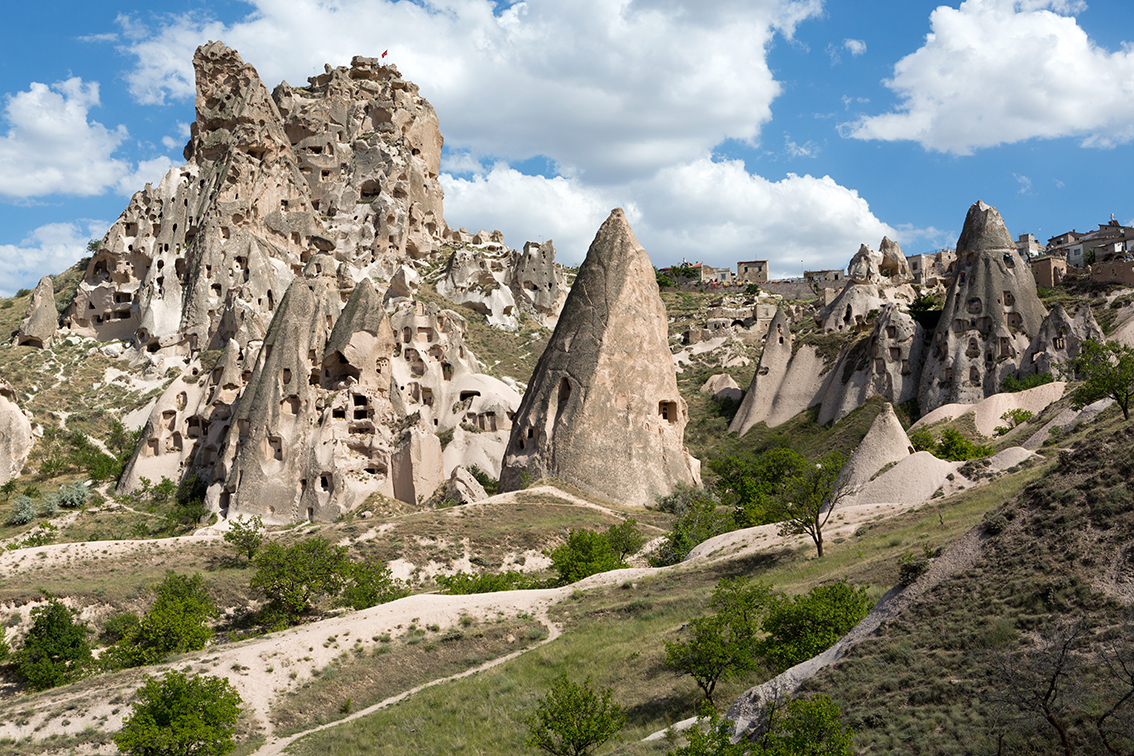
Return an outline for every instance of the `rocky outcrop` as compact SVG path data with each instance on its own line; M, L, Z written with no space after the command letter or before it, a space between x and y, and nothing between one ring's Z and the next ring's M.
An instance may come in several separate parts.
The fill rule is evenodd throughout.
M847 278L857 283L887 283L893 285L909 283L913 278L909 265L898 244L884 237L877 252L863 244L851 260L847 269Z
M513 250L511 254L511 268L508 284L515 301L525 313L546 327L554 328L567 297L568 287L565 273L562 266L555 262L555 249L552 239L541 242L526 242L522 251Z
M910 285L885 286L873 283L859 283L851 280L839 293L831 303L821 309L814 317L817 327L826 332L849 331L869 326L871 314L879 312L884 306L896 304L906 306L916 298L916 293Z
M282 84L270 95L253 68L220 42L199 47L194 57L197 87L196 118L185 153L186 165L171 170L156 187L150 185L134 195L93 256L65 321L74 331L106 340L121 339L147 351L183 354L222 348L232 338L242 347L263 340L279 299L313 256L333 251L342 263L342 278L350 283L366 277L389 278L401 263L419 258L438 248L443 227L440 186L437 179L442 141L433 109L393 67L356 57L350 67L328 68L302 89Z
M699 389L700 393L709 394L715 401L737 401L742 398L743 393L739 386L729 374L718 374L710 377Z
M766 422L770 416L777 396L787 374L792 358L792 336L787 318L782 309L777 311L770 324L763 352L740 407L729 425L729 432L743 435L759 422Z
M19 408L15 391L9 382L0 377L0 484L6 483L20 475L34 442L34 438L31 423L27 414Z
M997 392L1004 377L1017 371L1023 355L1038 332L1047 313L1037 296L1035 284L1030 268L1020 257L999 213L983 202L977 202L969 210L957 246L956 278L949 287L944 308L936 329L921 377L919 400L922 411L927 412L948 403L973 403Z
M883 306L875 321L874 328L869 338L844 351L836 362L825 385L817 422L825 424L839 420L874 396L880 396L898 405L917 397L925 348L923 328L898 305L890 304Z
M49 275L41 279L32 293L26 314L18 330L15 344L44 348L50 345L58 325L58 312L55 304L53 282Z
M669 494L676 484L699 485L699 464L682 447L688 411L677 389L675 372L668 345L666 312L658 292L655 274L647 254L633 235L622 209L615 209L599 229L567 299L553 335L538 364L515 419L501 473L501 491L514 490L540 478L554 476L597 496L637 507L652 503L655 496Z
M1018 378L1037 373L1057 373L1056 367L1078 356L1082 342L1089 339L1101 342L1105 339L1105 335L1095 319L1090 306L1082 305L1072 319L1062 307L1057 305L1042 322L1038 332L1020 360Z

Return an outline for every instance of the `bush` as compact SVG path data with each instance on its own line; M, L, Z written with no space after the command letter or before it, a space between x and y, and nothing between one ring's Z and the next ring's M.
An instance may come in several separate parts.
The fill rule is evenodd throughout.
M31 522L39 515L39 507L35 500L25 495L20 495L13 501L13 508L5 524L16 526L23 525Z
M1020 379L1010 374L1004 378L1000 388L1001 392L1008 392L1013 393L1033 388L1053 382L1055 379L1054 375L1050 373L1036 373L1027 375Z
M354 562L350 568L351 579L344 589L343 603L357 610L376 606L409 595L409 588L402 580L394 579L387 565L380 562Z
M571 584L591 575L625 567L626 566L612 546L605 534L585 529L571 529L566 543L549 552L553 569L558 573L558 582L562 585Z
M638 530L636 521L632 518L627 518L622 523L610 526L606 532L605 536L611 547L618 556L619 562L624 562L627 557L636 553L642 548L646 541L645 537Z
M78 509L87 503L90 497L90 489L81 481L76 481L71 484L61 486L58 492L58 500L59 506L68 509Z
M76 620L76 613L64 605L57 598L50 598L47 604L31 609L32 626L25 637L23 647L13 655L17 674L34 690L43 690L74 681L82 675L91 662L92 657L87 639L87 625Z
M915 451L929 451L932 453L936 447L936 443L932 435L928 430L922 428L913 431L909 433L908 437Z
M217 607L208 592L208 583L201 575L185 576L168 571L165 579L154 588L155 602L140 620L136 628L119 646L113 655L120 665L130 667L158 663L170 654L198 650L204 647L213 637L213 631L207 624L217 613Z
M268 602L263 613L263 620L273 628L280 628L296 623L301 615L310 610L312 603L324 595L336 595L342 590L352 570L346 547L332 545L325 537L309 538L287 547L273 541L266 542L252 562L257 569L250 582L252 589L259 592Z
M499 489L499 483L498 479L491 476L490 474L474 464L467 468L469 472L484 489L486 493L490 496L497 494Z
M621 707L612 701L612 690L607 688L598 693L592 689L589 676L581 685L572 684L564 673L556 678L546 696L539 701L536 711L526 719L528 734L526 746L540 749L553 756L586 756L615 735L625 724L626 716Z
M948 427L942 433L941 439L934 451L935 456L944 459L954 461L963 461L990 456L993 452L991 445L976 445L958 431Z
M761 626L767 636L758 645L758 653L777 671L785 670L826 650L868 614L873 605L864 588L854 588L840 581L835 583L814 588L808 593L791 599L781 596L774 600Z
M233 686L223 678L201 675L192 677L172 670L161 677L148 677L144 685L137 692L137 701L114 741L120 752L133 756L220 756L233 750L235 729L240 713L241 698Z
M442 593L453 595L466 595L513 590L524 590L538 587L537 581L531 576L524 573L513 571L506 571L501 573L491 574L482 574L459 572L451 576L437 575L435 580L442 589Z
M907 550L898 560L899 564L899 583L903 586L908 586L912 584L923 574L928 571L930 565L928 557L920 557Z
M717 498L705 490L681 487L674 494L658 499L658 508L664 511L673 511L678 515L670 532L648 561L655 567L676 564L682 561L695 546L712 537L734 529L734 520L728 513L719 511Z
M132 612L127 611L113 615L107 619L102 628L101 639L108 643L117 643L130 636L137 630L140 622L138 615Z

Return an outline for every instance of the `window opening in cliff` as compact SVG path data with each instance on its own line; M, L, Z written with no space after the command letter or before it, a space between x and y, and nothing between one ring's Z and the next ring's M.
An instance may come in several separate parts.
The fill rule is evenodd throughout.
M421 401L423 405L429 406L433 406L433 393L431 389L427 388L423 388L421 392Z
M980 383L980 374L979 370L975 365L970 368L970 373L969 377L972 382L976 383Z
M658 407L658 411L660 416L671 424L677 423L678 418L678 410L677 403L673 401L660 401Z
M431 342L434 336L433 329L428 327L419 327L417 330L417 336L419 341Z
M412 339L412 329L408 326L403 328L403 343L410 343ZM407 355L407 361L409 361L408 353Z
M901 352L900 348L894 347L889 348L889 357L891 361L898 361L901 357Z
M292 377L292 372L289 368L284 368L281 373L282 384L286 385L290 384Z
M112 319L122 320L130 318L130 313L127 309L127 311L121 311L112 313Z
M274 460L281 461L283 460L283 447L282 438L279 436L270 436L268 439L268 445L271 455Z
M346 419L346 409L343 407L336 407L332 409L332 419Z
M307 507L306 511L306 515L308 522L313 522L314 518L314 507Z
M210 288L213 296L220 297L222 293L222 286L218 283L213 283Z
M127 292L116 292L114 295L114 300L116 304L128 303L132 302L133 297L131 293Z
M991 328L991 319L987 316L983 316L977 320L976 327L982 333L987 334Z
M366 180L360 187L360 199L365 202L375 200L380 194L380 183L374 180ZM389 225L393 224L389 221L387 221Z
M443 363L441 367L442 367L442 375L444 381L451 381L453 374L453 369L451 364L447 363Z
M320 487L322 491L331 491L331 486L332 479L331 474L325 473L320 476Z
M968 301L967 308L969 313L978 314L982 311L982 301L978 298L970 298Z
M952 367L947 367L945 370L945 381L952 381L954 372Z
M152 438L147 441L146 449L148 456L154 456L158 455L159 451L159 438Z
M160 342L157 340L152 340L147 346L147 353L155 353L159 351L160 347Z
M237 423L238 427L239 438L243 441L249 435L250 429L250 420L245 418L246 419L238 419Z
M320 181L324 181L328 180L331 176L331 170L322 170L320 173Z
M1010 253L1004 253L1003 258L1005 263L1008 268L1015 268L1015 258L1014 254Z
M1004 305L1009 306L1014 305L1014 297L1011 291L1003 291L1003 301Z
M309 378L309 385L314 386L319 386L321 383L320 375L320 371L318 367L314 367L310 369Z
M459 395L459 401L464 402L473 398L481 396L480 391L462 391ZM569 394L570 389L569 384L567 390Z
M299 414L300 404L300 398L296 395L291 395L284 399L283 404L286 413L294 416Z
M1006 315L1007 326L1011 328L1020 328L1022 325L1022 317L1019 313L1011 312Z
M910 373L910 364L908 359L901 359L901 373L905 375Z
M1001 337L999 341L1000 341L1000 357L1006 357L1010 356L1011 350L1010 339L1006 337Z
M885 373L885 361L880 358L874 360L874 368L876 373Z
M1054 349L1061 350L1065 349L1065 341L1064 337L1060 336L1055 336L1052 341L1052 346Z
M852 319L852 305L847 305L846 311L843 320L843 324L849 324Z

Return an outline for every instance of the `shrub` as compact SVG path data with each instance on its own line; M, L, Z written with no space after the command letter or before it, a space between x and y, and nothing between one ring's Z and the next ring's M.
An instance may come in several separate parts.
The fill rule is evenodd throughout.
M61 486L58 492L58 500L59 506L69 509L78 509L87 503L90 497L90 489L81 481L76 481L71 484Z
M1009 374L1003 380L1000 388L1001 392L1008 392L1013 393L1033 388L1053 382L1056 378L1053 374L1044 372L1026 375L1022 379L1018 379L1013 375Z
M941 439L934 451L935 456L944 459L954 461L964 461L989 456L994 452L990 445L976 445L955 429L947 428L942 433Z
M114 741L120 751L131 756L221 756L233 750L235 729L240 713L241 698L233 686L225 679L206 675L190 676L172 670L161 677L147 677L144 685L137 692L137 701Z
M912 584L923 574L928 571L930 565L928 557L920 557L907 550L898 560L899 564L899 583L903 586L908 586Z
M23 647L13 655L17 674L34 690L43 690L74 681L80 677L89 665L92 657L87 639L87 628L85 624L76 620L76 613L64 605L57 598L50 598L47 604L31 609L32 625L25 638Z
M450 576L439 575L435 578L443 593L451 595L465 595L512 590L523 590L538 587L537 581L531 576L521 572L511 571L506 571L501 573L491 574L482 574L459 572Z
M491 496L497 494L499 487L499 481L481 468L475 464L468 468L469 472L484 489L487 494Z
M605 534L585 529L571 529L566 543L549 552L553 569L558 573L558 582L562 585L574 583L590 575L621 568L626 566L610 543Z
M101 637L106 643L116 643L132 635L138 628L140 621L138 615L132 612L127 611L113 615L107 619L103 625Z
M324 595L336 595L342 590L352 570L346 547L332 545L325 537L309 538L287 547L273 541L266 542L252 562L257 568L250 582L251 587L267 599L263 620L273 628L281 628L298 621L299 617L310 609L312 603Z
M840 581L835 583L814 588L808 593L791 599L781 596L774 600L762 623L762 628L768 635L758 645L758 651L775 670L785 670L820 653L828 648L868 614L873 604L864 588L854 588Z
M159 662L170 654L202 649L212 638L213 633L207 622L217 614L217 607L208 592L208 583L201 575L185 576L168 571L165 579L154 588L155 602L140 620L135 630L122 642L114 655L122 666L140 666Z
M343 600L345 604L357 610L379 605L409 595L409 589L403 581L394 578L387 565L380 562L354 562L350 568L350 582L345 586Z
M621 707L612 701L612 690L607 688L597 692L592 689L589 676L581 685L572 684L563 673L554 680L548 693L538 702L536 711L526 719L528 735L525 745L540 749L553 756L587 756L617 733L625 724L626 716Z
M636 521L632 518L627 518L622 523L610 526L605 535L611 547L618 556L618 561L623 562L629 556L636 553L642 548L646 541L645 537L638 530Z
M915 451L928 451L932 452L936 449L936 444L930 431L922 428L913 431L909 433L908 437Z
M16 498L13 503L13 508L5 524L16 526L23 525L31 522L38 516L39 508L35 500L25 495L21 495Z
M1006 529L1008 524L1007 518L1001 513L997 513L985 518L983 522L984 531L989 535L993 536L998 535Z
M665 566L681 562L695 546L712 537L734 529L734 521L728 512L719 511L717 498L705 490L682 487L668 497L658 498L658 508L664 511L674 511L678 516L669 533L649 561L652 566Z

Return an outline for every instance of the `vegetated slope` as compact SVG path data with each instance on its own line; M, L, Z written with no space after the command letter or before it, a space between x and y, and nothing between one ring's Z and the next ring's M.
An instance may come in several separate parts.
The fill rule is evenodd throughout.
M838 702L856 733L855 744L860 753L955 754L968 753L1104 753L1097 720L1133 683L1116 679L1111 666L1122 654L1130 664L1131 601L1134 596L1134 497L1128 483L1134 473L1134 426L1089 432L1075 449L1062 451L1056 470L989 514L982 525L983 553L968 571L933 585L900 617L881 626L876 637L857 646L845 658L807 683L804 689L828 693ZM1132 712L1128 704L1102 723L1128 735L1122 753L1129 753Z

